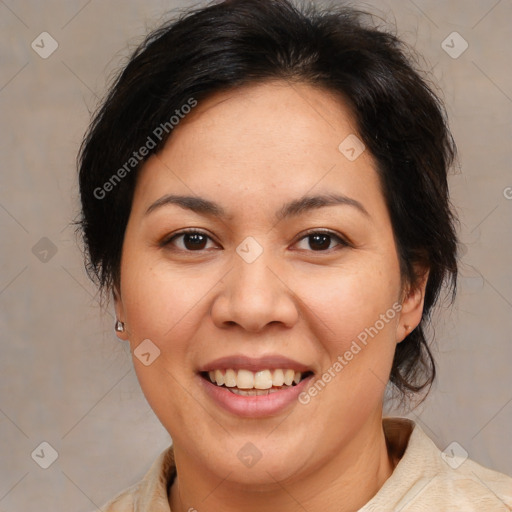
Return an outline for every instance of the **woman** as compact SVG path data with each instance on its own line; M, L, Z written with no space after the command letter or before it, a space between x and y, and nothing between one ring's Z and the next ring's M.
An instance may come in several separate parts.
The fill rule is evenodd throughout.
M417 424L402 418L383 418L383 399L389 381L404 397L429 390L436 371L423 329L444 284L455 293L457 242L447 186L447 172L456 154L441 102L410 64L401 41L371 25L364 14L345 8L326 10L298 8L285 0L228 0L192 12L152 33L129 60L91 125L79 155L83 234L91 270L102 290L114 296L117 337L130 343L136 373L148 402L172 438L174 444L159 457L142 481L111 500L103 510L150 512L269 510L348 511L505 510L512 505L512 479L460 457L460 453L442 454Z

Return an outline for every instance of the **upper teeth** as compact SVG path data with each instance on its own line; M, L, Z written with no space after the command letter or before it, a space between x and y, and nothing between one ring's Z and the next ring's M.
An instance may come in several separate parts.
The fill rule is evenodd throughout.
M224 370L215 370L209 372L209 377L211 381L219 386L225 385L227 387L236 387L240 389L269 389L275 386L281 386L285 385L290 386L294 383L298 384L302 377L302 373L294 371L293 369L280 369L270 370L268 369L255 372L243 369L238 370L230 369Z

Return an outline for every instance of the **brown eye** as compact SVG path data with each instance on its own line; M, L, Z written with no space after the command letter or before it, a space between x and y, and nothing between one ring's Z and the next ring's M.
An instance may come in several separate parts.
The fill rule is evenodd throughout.
M174 235L170 238L165 240L162 244L162 246L176 245L178 249L191 252L204 250L208 248L206 246L210 237L204 233L196 230L189 230L187 231L183 231ZM180 242L176 241L180 240Z
M164 240L161 244L162 247L166 247L173 246L177 249L186 252L197 252L207 250L208 241L212 240L210 236L203 232L195 230L188 230L179 232ZM350 246L345 240L335 233L330 231L317 231L309 232L298 241L301 242L307 240L308 247L302 249L309 251L320 252L327 252L338 246L345 247ZM331 245L335 242L334 246Z
M300 242L307 239L307 242L310 249L316 252L327 252L330 248L332 241L336 241L337 245L346 246L350 245L338 235L330 231L315 231L307 234L301 238Z

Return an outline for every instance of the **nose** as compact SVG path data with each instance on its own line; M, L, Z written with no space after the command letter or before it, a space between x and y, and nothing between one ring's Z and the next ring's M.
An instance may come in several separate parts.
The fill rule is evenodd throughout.
M226 328L231 325L236 324L248 331L255 332L261 331L269 324L281 324L287 327L292 327L297 321L299 317L299 312L297 308L297 299L293 291L287 283L283 272L279 272L276 265L267 258L264 251L255 261L249 263L237 255L233 256L235 261L232 269L221 281L222 290L215 298L210 311L214 324L220 328Z

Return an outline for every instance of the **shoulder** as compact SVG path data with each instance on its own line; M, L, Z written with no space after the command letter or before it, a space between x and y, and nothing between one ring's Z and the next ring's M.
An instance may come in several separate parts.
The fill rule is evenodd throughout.
M434 504L439 512L464 510L466 512L496 512L501 511L506 512L512 510L512 478L500 473L481 466L467 458L459 468L454 469L447 465L447 469L440 466L435 474L427 473L416 481L404 495L401 500L399 509L405 512L420 512L430 510Z
M171 445L155 460L149 470L139 482L127 488L119 493L100 508L104 512L170 512L167 490L172 482L176 473L175 469L173 448Z
M403 418L385 418L384 430L410 432L409 436L394 436L403 443L402 449L403 455L391 476L374 497L360 512L369 512L387 510L399 510L403 512L425 512L433 510L440 512L449 512L462 510L466 512L507 511L512 510L512 477L484 467L468 458L466 453L456 445L443 453L416 423ZM400 451L400 446L395 448Z
M100 508L105 512L135 512L135 503L136 497L139 493L140 487L141 482L140 482L118 493L115 497L111 499Z

